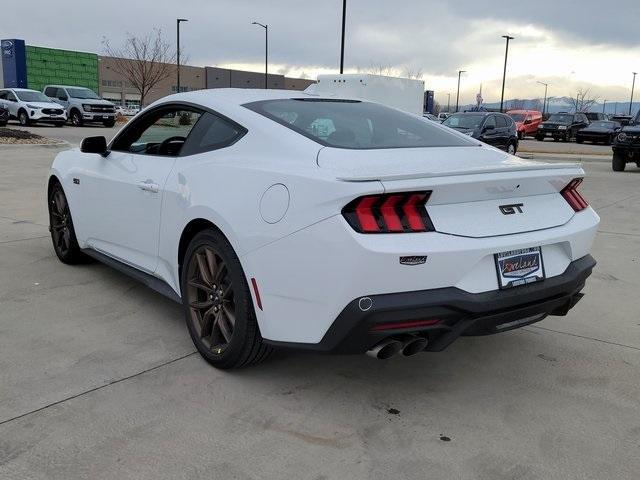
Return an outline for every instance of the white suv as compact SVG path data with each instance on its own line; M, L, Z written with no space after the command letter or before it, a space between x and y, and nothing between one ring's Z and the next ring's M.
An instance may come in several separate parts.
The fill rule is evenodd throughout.
M86 122L101 123L107 127L113 127L115 123L115 105L112 103L103 99L93 91L85 87L56 85L49 85L44 88L43 92L50 99L64 107L68 116L74 126L81 126Z
M4 105L9 111L9 116L18 120L21 125L26 126L34 122L51 123L61 128L66 123L67 117L65 110L58 104L53 102L42 93L34 90L15 88L0 90L0 105Z

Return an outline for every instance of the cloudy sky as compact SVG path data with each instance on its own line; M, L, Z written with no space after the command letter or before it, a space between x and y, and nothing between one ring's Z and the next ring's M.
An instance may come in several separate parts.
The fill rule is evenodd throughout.
M461 103L471 103L482 82L485 101L499 101L504 55L504 34L515 36L510 47L506 98L534 98L542 95L544 89L537 81L551 83L549 94L555 96L574 95L578 88L588 88L601 100L628 101L633 71L640 71L640 0L618 0L608 3L601 0L490 0L348 0L345 64L347 71L366 71L374 67L389 67L400 73L421 71L428 88L435 90L437 100L445 104L448 92L455 98L458 69L466 70L462 80ZM175 42L175 17L185 17L190 21L182 27L182 44L191 64L229 67L261 71L263 67L263 30L250 24L253 20L270 25L270 71L315 78L318 73L336 73L339 65L340 31L342 0L324 0L309 2L298 0L59 0L53 4L46 0L22 0L2 6L2 38L23 38L30 44L103 53L102 39L107 38L116 46L127 33L145 33L160 27L170 42Z

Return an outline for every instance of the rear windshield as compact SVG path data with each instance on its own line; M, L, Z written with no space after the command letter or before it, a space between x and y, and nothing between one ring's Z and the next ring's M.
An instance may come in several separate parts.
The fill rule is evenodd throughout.
M374 103L346 100L316 99L280 99L249 103L244 106L301 134L325 146L352 149L370 149L459 146L470 146L478 144L447 131L431 121Z
M569 123L573 122L573 115L567 114L554 114L550 116L548 121L555 122L565 123Z

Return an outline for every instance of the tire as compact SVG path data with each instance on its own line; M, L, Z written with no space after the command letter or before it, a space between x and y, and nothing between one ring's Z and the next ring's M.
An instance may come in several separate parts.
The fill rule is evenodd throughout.
M544 141L544 138L546 137L542 136L537 136L535 137L537 141Z
M18 113L18 120L21 126L28 126L32 123L31 122L26 111L21 109Z
M71 123L75 126L82 127L84 122L82 116L79 111L74 109L71 113L70 120L71 118Z
M518 134L518 138L519 140L523 140L525 137L525 133L523 131L519 131Z
M204 359L218 369L234 369L261 362L269 356L273 349L263 342L256 319L251 293L237 255L227 240L220 232L210 229L199 233L193 238L188 247L182 263L181 286L185 319L189 333L195 346Z
M515 142L514 141L510 141L508 144L507 149L507 153L512 154L510 155L515 155L517 151L517 147Z
M62 187L57 181L50 190L48 198L49 222L49 226L54 250L61 262L72 265L82 263L86 263L87 258L81 251L78 244L69 207L66 196Z
M576 137L576 143L581 144L582 144L584 140L580 137Z
M626 160L623 155L614 152L612 162L612 167L613 171L620 172L625 170L626 164Z
M112 128L115 124L115 120L111 120L103 122L103 125L107 128Z
M60 128L64 126L64 123L57 123L53 124L56 125L54 126Z
M560 140L560 138L555 136L553 138L554 143L555 142L559 142Z
M0 127L5 127L7 124L7 122L0 122Z

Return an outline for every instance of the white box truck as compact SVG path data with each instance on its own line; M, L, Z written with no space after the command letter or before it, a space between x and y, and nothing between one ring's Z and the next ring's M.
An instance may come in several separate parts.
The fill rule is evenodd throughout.
M422 115L423 109L425 86L424 81L412 79L365 74L337 74L335 75L319 75L317 83L309 86L305 91L325 96L334 96L340 98L355 98L379 103L417 115Z

